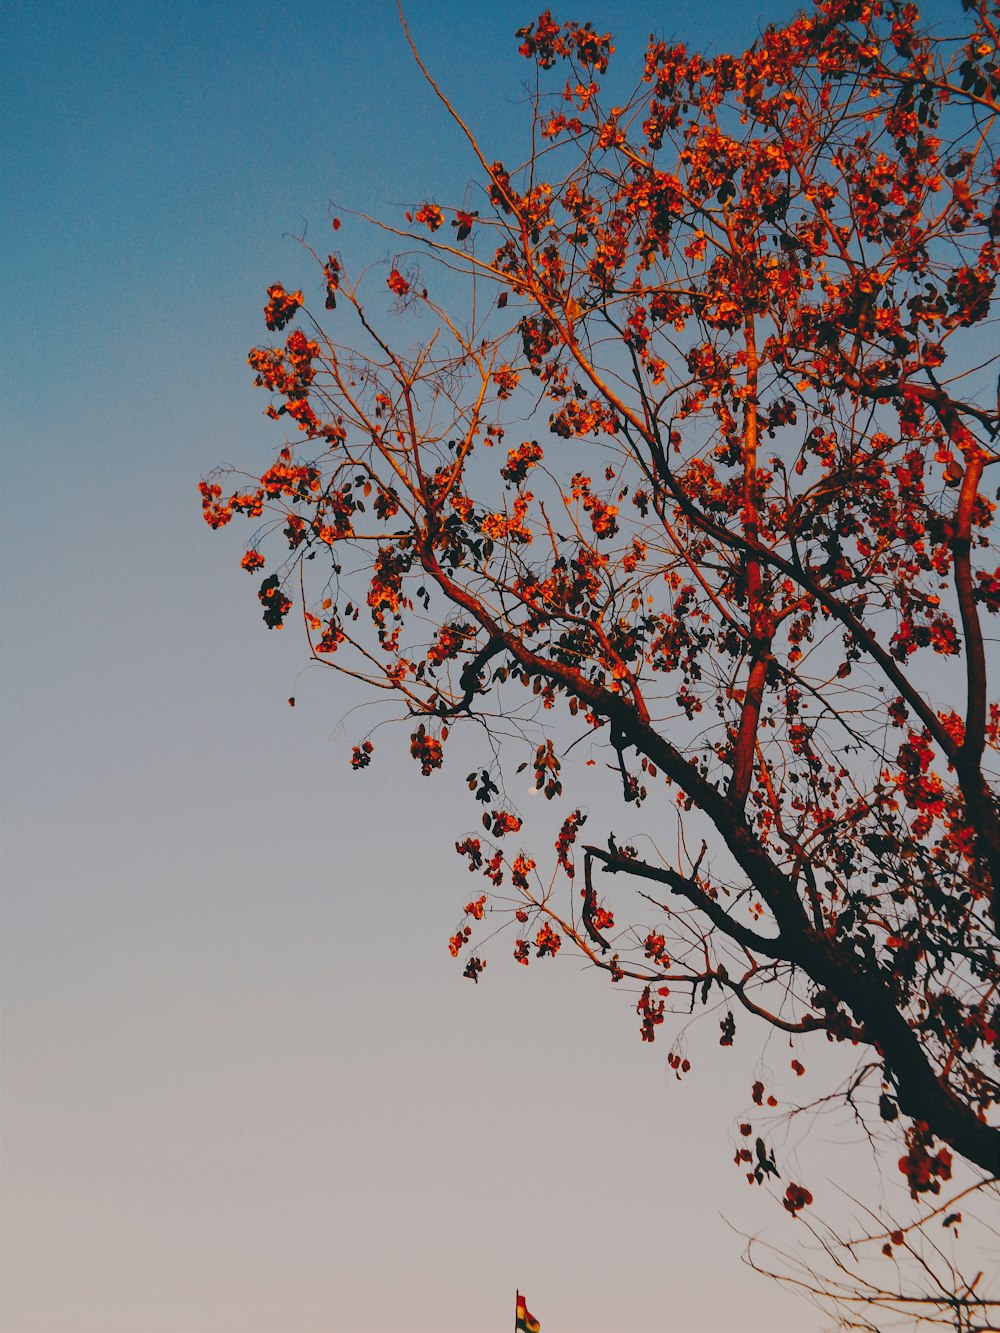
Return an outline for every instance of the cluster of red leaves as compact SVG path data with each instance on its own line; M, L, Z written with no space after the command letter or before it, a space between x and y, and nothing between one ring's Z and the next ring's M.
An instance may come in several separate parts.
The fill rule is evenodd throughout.
M923 1193L939 1194L942 1182L952 1179L952 1155L946 1147L941 1147L934 1151L934 1137L925 1122L917 1120L906 1131L907 1153L899 1159L899 1169L906 1178L913 1198Z
M575 868L572 858L571 850L576 841L580 829L588 817L577 808L564 820L555 844L555 848L559 865L570 879L575 878Z
M456 957L463 946L469 939L472 933L471 927L465 926L449 939L449 950L452 956Z
M492 377L497 393L498 399L504 400L510 397L520 381L520 374L506 366L495 372Z
M413 215L412 220L419 224L426 225L431 232L436 231L443 225L444 217L442 210L436 205L425 202Z
M561 25L553 20L550 11L546 10L537 21L518 30L516 36L523 39L519 51L524 57L535 59L543 69L552 68L558 58L569 60L602 74L606 72L609 59L614 50L610 34L598 35L589 23L582 25L571 23Z
M783 1206L793 1217L803 1208L813 1203L813 1195L808 1189L800 1185L792 1183L787 1188L783 1202Z
M438 739L427 732L425 724L421 723L417 730L411 736L410 753L421 766L422 775L427 776L435 769L441 767L443 760L443 749L441 743Z
M280 283L275 283L267 289L268 301L264 308L265 325L270 331L280 330L291 320L302 305L304 300L302 291L287 292Z
M538 957L555 956L562 944L562 938L549 923L545 922L539 930L535 941Z
M373 746L371 742L366 740L359 745L355 745L352 749L351 766L355 771L361 770L370 766L373 750Z
M258 596L263 608L263 618L268 628L277 629L282 628L285 617L291 609L293 603L281 586L277 575L271 575L261 583Z
M520 831L522 824L521 819L508 810L494 810L484 813L483 818L484 827L495 837L501 837L508 833Z
M656 1027L664 1022L665 1001L662 999L652 1000L650 988L647 984L643 989L636 1007L641 1019L641 1036L643 1041L654 1042L656 1033Z
M511 483L520 484L526 479L528 472L543 459L543 450L537 441L529 441L509 451L506 466L500 470L500 475L507 481Z
M221 502L222 488L217 484L203 481L198 484L202 499L203 517L210 527L217 528L223 526L232 519L232 509L231 505Z

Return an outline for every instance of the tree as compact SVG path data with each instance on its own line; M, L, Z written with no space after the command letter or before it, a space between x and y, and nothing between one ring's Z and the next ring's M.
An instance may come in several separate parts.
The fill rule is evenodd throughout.
M802 1044L826 1040L852 1053L852 1075L828 1094L846 1100L871 1135L899 1137L900 1169L914 1200L938 1194L957 1154L987 1177L999 1172L1000 814L995 784L1000 706L989 699L986 621L1000 610L1000 586L986 469L1000 461L994 309L999 252L997 7L986 0L964 0L955 31L931 32L901 0L819 0L813 12L766 31L745 54L708 57L651 39L638 89L610 108L604 99L612 37L545 13L516 35L536 71L530 149L519 167L493 160L427 74L444 107L466 134L480 178L460 208L422 200L395 225L379 223L395 250L382 271L353 282L341 253L317 254L328 317L309 315L302 291L270 286L265 321L285 342L252 350L249 365L294 434L262 477L212 477L201 485L206 520L215 528L242 514L259 523L242 567L264 570L266 540L279 552L259 591L265 624L279 629L298 601L314 659L382 691L410 721L409 751L426 776L439 770L457 723L469 724L483 751L467 781L486 831L456 843L471 872L485 876L450 944L475 982L487 964L475 932L509 921L519 964L571 947L618 983L635 986L643 1040L702 1005L720 1012L721 1045L732 1045L740 1011ZM563 791L579 781L581 753L602 757L633 826L644 808L656 844L607 829L583 844L584 806ZM558 813L554 853L518 845L525 818L510 794L524 769ZM777 1174L773 1153L747 1123L735 1155L753 1181ZM812 1202L807 1186L788 1181L782 1202L794 1217ZM352 748L355 770L373 762L371 734ZM762 1110L776 1098L760 1081L752 1098Z

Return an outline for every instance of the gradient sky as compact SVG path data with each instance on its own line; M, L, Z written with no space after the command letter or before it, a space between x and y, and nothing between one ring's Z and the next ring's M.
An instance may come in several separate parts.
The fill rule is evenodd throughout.
M816 1314L742 1266L740 1232L782 1228L785 1216L731 1166L731 1135L761 1054L757 1045L720 1053L708 1032L692 1078L680 1086L666 1066L667 1040L643 1047L631 997L566 958L524 972L498 954L480 987L464 981L445 948L470 882L451 849L462 776L454 764L430 783L398 752L356 779L344 760L356 696L306 663L301 636L265 632L251 581L238 569L241 533L211 534L201 521L195 483L219 461L265 466L279 441L245 365L246 348L263 337L264 287L302 270L293 235L326 236L328 201L386 215L425 196L459 199L473 164L412 64L391 2L8 1L3 18L5 337L4 793L0 1213L0 1328L5 1333L383 1333L510 1329L517 1285L547 1333L625 1330L783 1333L816 1326ZM536 13L526 4L410 0L408 18L425 58L498 158L525 109L513 31ZM649 31L719 48L751 41L762 16L757 6L708 0L692 6L595 0L578 13L615 32L630 80ZM385 257L385 242L348 223L338 242L352 263Z

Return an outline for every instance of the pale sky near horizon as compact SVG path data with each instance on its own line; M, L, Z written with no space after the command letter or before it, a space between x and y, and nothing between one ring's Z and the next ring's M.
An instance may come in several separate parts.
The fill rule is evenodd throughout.
M3 18L5 155L2 224L7 271L5 461L3 876L0 903L0 1333L391 1333L510 1329L517 1286L547 1333L791 1333L819 1326L817 1314L743 1265L744 1232L788 1237L785 1215L733 1167L731 1138L761 1054L759 1039L725 1053L707 1032L690 1079L679 1085L664 1062L670 1041L641 1044L634 1002L566 957L524 971L499 952L478 988L463 980L445 945L471 881L452 850L464 769L422 781L401 747L358 778L344 760L355 697L330 676L308 670L297 628L269 635L239 558L242 533L211 534L201 521L196 481L220 461L265 466L279 441L244 361L263 333L264 288L302 264L293 236L326 236L329 201L387 215L398 204L458 197L474 166L411 62L391 0L299 4L9 0ZM514 34L542 5L410 0L407 17L427 62L498 155L525 108ZM631 82L649 31L720 49L750 42L763 18L787 18L794 6L581 2L571 12L613 32ZM350 224L338 244L366 260L384 255L385 243Z

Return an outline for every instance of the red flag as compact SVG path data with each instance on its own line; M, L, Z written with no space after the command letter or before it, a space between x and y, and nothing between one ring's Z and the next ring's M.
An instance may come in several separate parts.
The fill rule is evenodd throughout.
M540 1333L540 1323L528 1310L523 1296L517 1293L515 1330L519 1333Z

